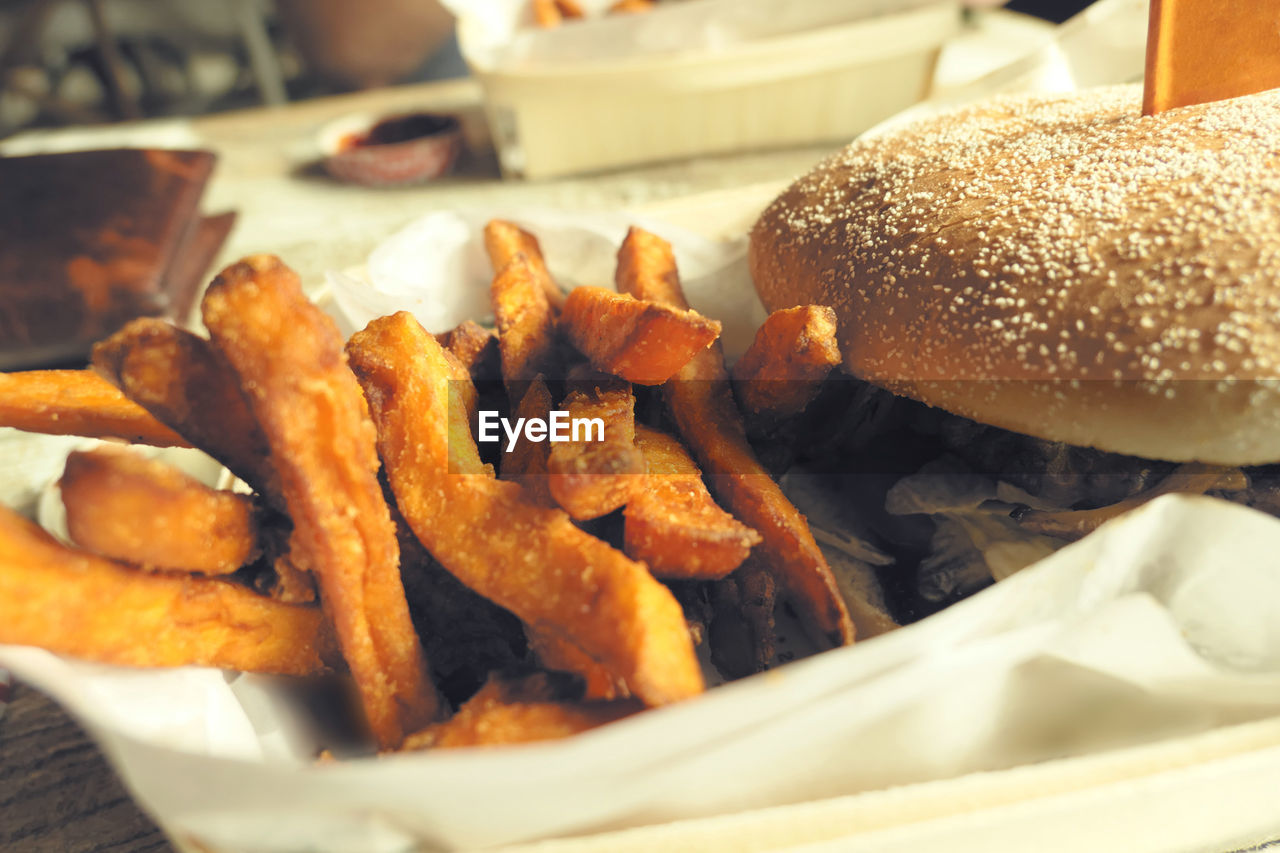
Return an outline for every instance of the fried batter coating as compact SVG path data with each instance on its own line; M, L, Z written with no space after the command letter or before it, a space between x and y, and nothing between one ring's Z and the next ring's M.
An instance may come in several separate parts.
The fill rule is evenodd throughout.
M57 435L75 435L96 438L120 438L130 442L158 446L189 447L188 441L161 422L102 378L86 370L42 370L0 374L0 426L11 427L30 432Z
M788 500L758 460L747 441L742 419L734 401L720 345L716 344L698 354L663 387L664 398L684 440L710 476L712 488L737 518L756 530L764 539L757 548L780 584L794 598L807 624L815 627L827 641L837 645L852 643L855 630L835 579L802 514ZM617 290L648 300L687 308L670 245L657 236L633 226L618 253Z
M382 748L395 748L407 732L418 730L435 716L438 702L410 616L399 574L399 556L394 526L375 475L378 467L374 432L359 386L347 367L340 335L332 320L304 296L297 276L276 258L260 254L228 267L214 280L203 301L203 317L217 346L239 375L254 414L268 440L288 512L294 523L290 561L317 576L324 610L334 626L374 736Z
M92 357L94 369L154 416L219 461L279 508L284 508L267 440L250 410L236 374L209 341L157 318L145 318L132 321L112 336L94 346Z
M569 294L560 319L560 328L567 340L599 370L641 385L660 385L674 375L698 353L703 351L719 337L722 325L689 309L679 309L667 304L643 300L597 287L578 287Z
M484 470L466 424L453 422L460 407L450 404L450 372L440 347L407 312L375 320L347 343L351 365L363 385L378 432L379 447L399 508L421 541L442 565L469 587L520 617L528 626L561 635L624 680L633 693L648 705L661 705L701 693L704 684L681 609L671 594L644 567L575 526L564 512L535 504L519 485L495 479Z
M564 303L565 295L549 273L539 242L535 236L509 221L496 219L486 224L484 231L484 243L494 274L498 273L518 255L523 255L530 267L534 278L545 294L552 308L558 310Z
M836 336L837 327L835 312L828 306L806 305L773 312L759 328L751 345L732 370L735 395L746 417L749 434L767 435L805 410L818 394L826 377L841 361Z
M498 331L503 378L513 407L519 404L533 379L539 375L551 379L559 377L559 358L556 346L555 321L554 311L536 280L533 269L525 256L517 255L493 279L491 287L491 301Z
M322 672L337 656L329 626L318 609L282 604L226 581L181 574L145 573L62 545L37 526L5 508L0 508L0 643L40 646L51 651L97 662L146 667L202 665L252 672L303 675Z
M60 484L70 537L78 546L108 558L151 569L218 574L231 574L258 556L260 545L253 501L249 496L212 489L173 467L123 448L103 447L69 454Z
M549 491L555 502L576 519L587 520L603 516L625 505L639 485L645 470L644 458L635 443L635 398L629 383L606 375L574 381L561 407L572 419L599 419L603 424L603 442L593 435L551 445L547 461Z
M683 579L719 579L736 569L761 540L760 535L720 508L712 499L692 458L674 437L641 425L636 426L636 444L643 454L647 469L642 485L625 509L624 551L631 557L646 562L656 577Z
M467 371L473 381L478 382L500 379L500 357L497 331L483 327L471 320L466 320L448 332L437 336L437 340Z
M512 683L493 678L450 719L409 737L405 744L405 749L416 749L491 746L560 739L612 722L641 710L641 705L633 702L582 702L557 700L552 692L543 687L545 676L537 675Z
M551 505L552 500L548 490L547 466L550 447L549 442L531 442L522 433L511 450L503 453L499 473L502 478L522 485L529 496L544 505ZM548 419L552 406L552 398L543 378L540 374L529 385L514 414L518 419Z

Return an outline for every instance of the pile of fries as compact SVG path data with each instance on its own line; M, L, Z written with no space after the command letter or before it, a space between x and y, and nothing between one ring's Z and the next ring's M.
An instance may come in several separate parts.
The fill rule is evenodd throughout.
M697 696L706 686L695 646L704 643L723 677L745 676L774 662L774 611L789 604L820 648L853 642L854 623L810 528L757 459L747 435L771 434L806 408L838 358L830 309L800 307L772 315L730 378L718 341L720 324L688 308L669 243L634 227L619 250L615 291L583 286L565 295L552 278L534 235L498 219L485 228L496 330L470 322L435 337L404 312L375 320L344 343L333 321L305 297L297 276L273 256L253 256L222 271L202 300L207 339L153 318L135 321L95 347L91 370L0 374L0 426L118 440L71 454L60 482L72 547L9 510L0 510L0 643L26 644L93 661L140 666L201 665L264 673L348 676L360 714L353 724L380 750L509 743L566 736L636 712ZM603 433L551 443L531 440L532 433L479 450L476 419L483 408L529 423L558 411L603 424ZM228 468L247 489L217 491L123 444L198 447Z

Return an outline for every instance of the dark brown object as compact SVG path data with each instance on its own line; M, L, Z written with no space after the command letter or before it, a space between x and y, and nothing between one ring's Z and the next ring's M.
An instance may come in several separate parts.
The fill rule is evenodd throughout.
M223 219L201 234L197 206L216 159L210 152L119 149L21 157L0 157L0 262L0 368L31 366L83 357L90 344L138 315L166 315L179 318L190 305L191 279L195 260L178 266L186 241L201 244L191 257L212 257L210 247L230 225ZM174 274L186 284L170 283Z
M0 772L0 849L32 851L36 853L170 853L173 849L162 831L141 811L87 733L51 699L32 688L17 683L0 722L0 753L6 758Z
M734 574L712 585L712 607L714 613L710 627L711 659L722 675L730 679L745 677L767 669L774 655L776 643L774 611L777 591L775 581L768 571L755 560L750 560Z

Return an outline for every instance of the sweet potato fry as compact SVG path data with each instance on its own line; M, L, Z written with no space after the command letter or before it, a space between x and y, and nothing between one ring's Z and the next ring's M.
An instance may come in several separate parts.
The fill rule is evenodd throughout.
M565 19L580 19L586 16L583 8L577 0L554 0L555 4L557 8Z
M597 287L578 287L569 294L560 319L560 327L567 340L588 358L597 369L641 385L660 385L718 338L721 324L692 311L636 298Z
M449 374L440 347L407 312L375 320L348 341L348 355L365 391L378 432L379 449L399 508L421 541L442 565L469 587L520 617L526 624L564 637L625 681L633 694L649 705L661 705L700 693L704 684L681 610L669 591L650 576L645 567L574 526L565 512L535 504L518 485L494 479L486 473L453 474L484 471L466 425L457 423L457 406L451 407Z
M328 625L318 609L282 604L223 580L167 573L144 573L62 545L38 527L7 508L0 508L0 643L30 645L97 662L148 667L201 665L255 672L303 675L325 671L327 662L337 658Z
M534 20L537 25L542 28L553 28L559 26L562 22L562 16L554 0L532 0Z
M505 220L495 219L486 224L484 231L484 240L486 251L495 274L501 271L518 255L524 255L533 276L545 294L550 305L558 311L565 301L565 294L551 276L548 269L537 238L513 223ZM557 25L559 22L559 13L555 11Z
M279 508L284 506L265 435L252 414L235 373L209 341L156 318L146 318L133 321L94 347L92 358L94 369L154 416L219 461Z
M710 476L712 488L737 518L756 530L763 537L758 549L781 587L790 594L805 618L828 641L837 645L853 642L854 630L847 607L839 593L837 583L806 522L761 465L747 441L743 422L734 402L720 346L715 344L700 353L663 387L664 397L685 441ZM687 308L671 248L662 238L632 227L618 255L617 290L648 300Z
M548 378L559 377L555 332L555 315L545 295L537 283L531 266L525 256L517 255L494 277L491 288L491 301L498 331L503 377L513 406L518 405L533 379L540 374Z
M655 0L619 0L609 7L607 11L610 14L633 14L646 13L652 11L655 5Z
M641 425L636 425L636 444L643 454L648 474L624 511L625 524L624 549L629 556L647 563L656 577L677 579L715 579L723 577L738 567L761 540L761 536L716 505L703 482L697 465L674 437Z
M582 702L557 700L549 690L540 689L539 681L546 677L534 675L521 682L507 683L493 678L448 721L434 725L407 738L405 749L415 749L490 746L550 740L567 737L617 720L641 710L641 705L633 702Z
M467 371L473 381L478 382L501 378L500 367L500 359L497 331L483 327L471 320L467 320L448 332L437 336L437 340Z
M548 489L547 470L550 442L531 442L521 435L511 450L503 455L499 473L502 478L522 485L531 498L544 505L550 505L552 501ZM547 419L552 407L552 396L540 374L529 385L515 412L516 418L528 420L534 418ZM467 392L464 386L462 392Z
M11 427L31 432L59 435L77 435L96 438L120 438L135 443L163 446L189 447L187 441L105 380L87 370L43 370L0 374L0 426Z
M556 503L576 519L585 520L603 516L623 506L630 498L644 472L644 459L635 443L634 395L628 383L608 377L572 382L573 388L561 405L571 419L599 419L603 426L603 442L595 436L551 444L547 464L549 490Z
M592 658L572 643L556 634L526 627L526 636L530 650L546 670L570 673L579 677L583 683L583 698L593 700L610 700L630 697L629 691L625 683L612 674L607 668Z
M819 393L824 379L841 361L836 338L836 319L834 311L828 306L809 305L774 311L760 327L751 345L732 370L735 395L746 419L749 433L767 435L789 420L799 415Z
M69 454L60 484L70 537L79 547L109 558L150 569L229 574L257 557L260 547L252 497L208 487L175 468L122 448L103 447Z
M393 523L375 474L378 468L374 431L359 387L346 365L341 338L332 320L306 299L296 275L273 256L259 255L230 266L214 280L203 300L203 316L216 344L241 378L254 414L268 440L289 514L294 523L289 560L317 576L324 611L333 624L374 735L382 748L396 747L406 733L418 730L435 716L438 702L409 613L399 573L399 555Z

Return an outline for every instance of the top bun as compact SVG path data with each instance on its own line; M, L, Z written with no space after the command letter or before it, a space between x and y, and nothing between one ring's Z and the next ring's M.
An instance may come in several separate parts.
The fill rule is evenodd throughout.
M800 178L766 209L751 234L750 265L760 296L769 311L816 302L836 309L846 368L862 379L974 420L1046 439L1157 459L1241 465L1280 462L1280 90L1141 117L1139 88L1117 87L1066 95L1001 97L853 144Z

